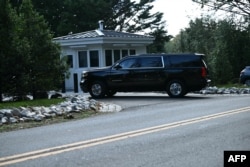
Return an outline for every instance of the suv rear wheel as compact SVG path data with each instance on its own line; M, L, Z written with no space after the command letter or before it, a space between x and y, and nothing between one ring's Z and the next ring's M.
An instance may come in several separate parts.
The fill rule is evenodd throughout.
M97 81L93 82L90 86L90 91L89 91L91 96L94 98L103 98L105 96L106 92L106 88L105 84L101 81Z
M186 89L184 83L179 80L173 80L169 82L167 86L167 92L170 97L183 97L186 93Z

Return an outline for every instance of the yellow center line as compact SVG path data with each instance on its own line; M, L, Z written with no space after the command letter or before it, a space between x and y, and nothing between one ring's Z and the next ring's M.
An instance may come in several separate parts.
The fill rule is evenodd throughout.
M244 107L246 108L242 108L228 111L210 115L198 117L181 121L170 123L152 127L137 130L104 137L89 140L78 142L73 143L45 149L19 154L11 156L8 156L0 158L0 166L8 165L37 158L49 156L79 149L81 149L89 147L98 145L112 142L129 138L143 135L147 134L161 131L174 128L176 127L183 126L200 122L204 121L218 118L234 114L250 111L250 107Z

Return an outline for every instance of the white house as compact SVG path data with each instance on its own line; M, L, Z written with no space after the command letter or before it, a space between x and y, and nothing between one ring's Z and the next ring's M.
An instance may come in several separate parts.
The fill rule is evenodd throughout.
M71 34L55 38L53 40L61 45L62 51L61 57L66 56L70 67L70 77L65 80L65 91L70 91L79 92L80 88L79 83L82 71L91 69L92 68L108 66L112 65L115 62L125 56L143 53L146 53L146 46L152 43L154 39L152 36L148 36L129 33L112 31L113 30L103 30L103 22L99 20L99 29L75 34Z

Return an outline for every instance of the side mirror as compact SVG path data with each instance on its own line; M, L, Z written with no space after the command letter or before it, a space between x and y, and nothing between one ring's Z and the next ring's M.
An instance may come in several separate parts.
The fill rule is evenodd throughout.
M119 64L118 62L114 67L114 69L116 69L117 70L122 68Z

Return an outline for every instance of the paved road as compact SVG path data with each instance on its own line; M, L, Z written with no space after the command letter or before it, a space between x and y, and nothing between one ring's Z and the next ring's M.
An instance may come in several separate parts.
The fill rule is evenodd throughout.
M181 166L192 167L216 167L223 166L223 150L250 150L250 96L225 95L221 96L214 95L208 96L191 94L184 98L180 99L172 99L163 94L117 94L115 98L103 99L102 101L121 105L125 109L118 113L104 114L96 117L48 126L5 133L0 133L0 166L4 164L3 160L6 160L6 166L24 166L28 167L45 166L72 166L101 167L105 166L112 167L137 167L141 166L152 167L161 167L170 166L177 167Z

